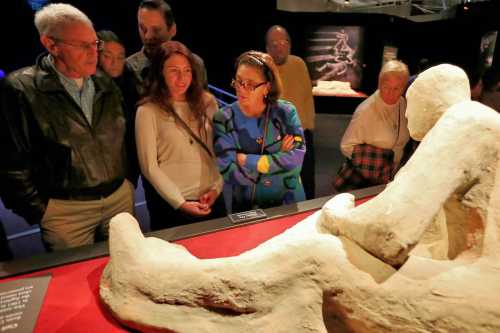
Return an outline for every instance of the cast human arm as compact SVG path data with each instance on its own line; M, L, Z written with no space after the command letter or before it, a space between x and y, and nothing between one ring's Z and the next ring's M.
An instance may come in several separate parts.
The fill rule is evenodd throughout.
M35 137L35 133L29 133L30 124L36 125L36 121L31 113L30 107L22 88L21 82L11 77L7 77L2 83L1 91L0 122L1 144L3 157L0 161L0 195L4 205L18 215L22 216L29 224L35 224L40 222L46 209L49 198L41 192L35 181L34 168L34 151L30 140Z
M321 225L334 234L349 238L380 259L392 265L400 265L405 261L409 253L419 242L424 232L451 196L465 197L476 186L480 186L483 178L488 176L497 162L500 127L498 116L491 112L481 120L481 108L476 108L473 115L453 112L456 105L446 112L432 130L428 133L411 159L399 172L394 182L390 183L385 190L374 198L360 206L353 208L354 198L349 198L344 195L336 197L324 207ZM476 133L484 133L479 137Z
M282 140L289 135L293 135L293 145L292 149L285 151L280 150L274 153L270 153L261 155L255 154L246 154L245 168L264 174L273 173L285 170L286 171L292 170L303 165L302 164L306 148L303 130L295 107L290 102L284 102L280 104L280 109L276 114L278 118L270 119L270 122L274 121L282 123L284 133L279 142L266 143L266 147L276 144L282 144ZM275 126L273 123L268 126Z
M242 152L242 150L239 144L237 129L235 128L233 111L230 106L220 109L214 116L214 149L217 159L219 170L223 177L225 182L230 184L250 186L256 183L258 177L258 173L242 166L238 165L237 158L237 153Z
M162 171L158 163L157 138L158 128L152 104L146 104L139 107L136 114L135 126L135 130L138 158L140 167L142 174L151 184L160 196L170 204L174 209L178 209L186 200L177 186L168 175Z

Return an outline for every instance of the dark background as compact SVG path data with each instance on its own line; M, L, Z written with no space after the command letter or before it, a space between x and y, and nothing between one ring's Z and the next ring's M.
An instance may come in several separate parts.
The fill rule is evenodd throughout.
M428 57L433 63L448 62L458 65L469 71L478 69L480 40L483 34L491 30L500 30L500 1L481 2L470 4L467 12L458 7L456 18L425 23L417 23L401 18L378 14L324 13L290 13L276 10L276 0L230 1L205 1L171 0L178 28L177 40L181 41L205 60L210 83L228 90L232 75L234 59L241 53L250 49L265 50L264 36L268 27L274 24L281 24L288 29L293 39L292 52L303 57L306 32L313 25L359 25L364 27L364 70L361 90L369 94L376 88L377 78L382 59L382 51L385 44L398 47L398 57L409 65L411 73L415 71L419 58ZM33 64L37 54L43 51L33 24L33 11L25 0L3 0L1 4L2 58L0 68L7 72L25 66ZM137 30L136 13L139 0L78 0L60 2L71 3L87 14L94 23L96 30L107 29L115 31L126 44L128 55L141 48ZM500 45L498 41L493 65L500 64Z

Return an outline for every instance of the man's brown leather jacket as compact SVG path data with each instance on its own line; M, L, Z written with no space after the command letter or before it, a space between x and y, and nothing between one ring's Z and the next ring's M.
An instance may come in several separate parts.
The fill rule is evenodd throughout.
M81 109L60 83L57 75L48 62L46 55L41 55L34 66L21 69L10 74L2 84L1 99L0 140L2 156L0 160L0 194L5 206L26 219L28 223L39 223L44 214L49 198L57 198L71 200L91 200L111 194L124 180L127 170L127 162L124 136L126 129L121 94L118 88L110 78L99 72L92 76L95 86L92 125L88 123Z

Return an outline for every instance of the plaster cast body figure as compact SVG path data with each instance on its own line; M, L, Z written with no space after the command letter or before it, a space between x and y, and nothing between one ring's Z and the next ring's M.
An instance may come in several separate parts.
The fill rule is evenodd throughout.
M325 207L280 235L237 257L199 260L182 247L154 238L144 238L136 222L129 215L119 214L111 224L110 250L111 258L101 280L101 298L121 322L146 332L170 329L179 332L255 332L266 331L289 332L426 332L430 331L489 332L500 330L500 241L500 171L498 158L500 149L500 116L490 108L470 100L470 89L465 72L452 65L439 65L420 74L408 91L407 117L411 136L422 141L414 155L381 194L355 209L352 194L340 194L327 203Z

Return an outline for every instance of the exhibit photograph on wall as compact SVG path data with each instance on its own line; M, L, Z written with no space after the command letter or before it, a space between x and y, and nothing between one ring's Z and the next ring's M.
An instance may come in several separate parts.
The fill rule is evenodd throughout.
M480 46L480 64L481 68L487 68L491 67L493 63L493 59L495 51L496 43L498 35L498 31L489 31L482 36Z
M319 81L338 81L349 82L351 87L355 89L360 87L362 78L362 62L363 28L358 26L317 26L311 28L306 36L306 54L305 59L314 85L317 85Z

